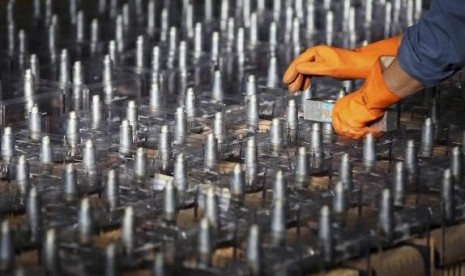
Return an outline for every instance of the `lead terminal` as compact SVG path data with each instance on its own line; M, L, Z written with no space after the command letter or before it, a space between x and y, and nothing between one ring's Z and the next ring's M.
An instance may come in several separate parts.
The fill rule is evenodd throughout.
M271 244L274 246L281 246L285 243L286 223L286 200L275 200L273 203L271 215Z
M342 156L340 165L339 170L339 179L343 184L346 191L351 192L353 188L352 171L352 165L350 159L350 157L348 153L344 153Z
M246 88L246 93L247 97L251 96L252 95L256 95L257 93L257 87L255 75L252 74L247 77Z
M118 52L121 53L125 50L124 31L124 25L123 18L121 14L118 14L115 21L115 45Z
M119 265L118 254L116 244L113 242L109 244L108 245L105 250L105 275L118 275L118 263Z
M205 203L205 216L208 220L211 227L213 228L214 232L220 231L219 230L221 225L220 224L220 220L218 202L218 196L216 195L214 187L209 187L206 194Z
M176 223L176 221L178 210L178 203L177 188L173 182L174 181L168 181L166 184L164 192L164 203L163 216L165 221L172 223Z
M46 231L45 238L42 246L41 261L45 268L48 273L53 274L60 274L60 269L59 252L58 245L57 236L55 228L51 228Z
M186 136L187 132L187 124L186 113L184 107L181 106L176 108L175 117L175 144L181 145L185 143Z
M407 173L407 180L409 184L417 185L418 176L417 169L418 164L417 159L417 152L414 140L410 139L411 140L408 140L406 145L404 157L404 163Z
M202 56L203 50L203 44L202 46L203 38L202 23L198 22L195 25L194 45L194 59L198 60Z
M28 160L27 160L25 155L21 155L18 159L16 166L16 180L20 194L23 196L27 195L30 189L30 166Z
M147 169L148 165L147 156L145 149L141 147L137 149L136 154L134 160L134 173L136 178L141 180L146 179L147 175Z
M194 11L193 4L189 2L185 2L185 3L183 6L184 10L183 14L185 15L185 18L183 26L186 30L187 36L190 40L191 39L194 37Z
M10 55L13 55L15 51L16 47L16 26L14 21L12 21L8 20L7 25L7 29L8 35L7 33L8 41L8 51Z
M392 17L392 3L390 2L386 2L385 5L385 9L384 28L384 36L385 38L389 38L391 35Z
M251 136L251 137L247 139L245 152L244 155L244 160L246 171L246 177L247 185L251 185L255 179L256 177L258 168L257 167L258 154L257 149L256 140L255 136Z
M325 262L329 262L333 260L334 252L334 241L332 225L332 221L331 212L329 206L325 205L320 209L320 214L318 228L318 235L320 246L322 252L323 258Z
M56 26L55 24L50 24L47 31L48 31L48 45L50 57L51 60L54 64L56 61L56 47L57 43Z
M281 122L279 118L273 118L270 128L270 142L274 153L278 153L281 148L283 139L282 138L282 129Z
M454 180L450 169L447 169L443 172L441 188L440 190L441 196L441 208L443 219L446 223L452 223L455 221L456 211L455 193Z
M118 63L119 65L119 55L118 48L117 44L115 40L110 40L108 43L108 54L113 64L117 65Z
M178 153L176 156L173 173L173 180L176 187L178 191L182 194L188 191L189 186L187 170L187 163L185 157L183 153Z
M83 11L81 10L79 10L76 17L76 40L78 43L82 43L85 39L85 15Z
M276 77L278 74L278 68L276 55L273 50L271 53L271 56L269 57L269 61L267 73L267 87L271 89L275 89L278 88L279 81L277 77Z
M248 96L246 100L247 104L247 122L249 129L255 131L258 129L259 123L259 106L258 102L257 95L250 95L252 96Z
M113 64L110 55L105 55L103 61L103 67L102 80L104 88L105 101L106 103L110 103L112 101L113 97Z
M154 71L152 77L149 94L150 100L150 107L152 111L158 111L164 108L165 103L165 99L163 91L160 88L160 86L158 78L159 76L158 71Z
M188 56L187 49L187 45L185 40L181 40L179 44L178 57L178 63L177 67L181 69L186 68L187 66L188 60L187 62Z
M69 17L71 25L75 25L77 22L77 13L78 5L77 0L70 0L69 3Z
M276 25L276 21L274 21L270 23L270 28L268 38L268 42L270 49L271 52L273 52L277 49L278 43L278 28Z
M129 206L124 209L124 213L122 221L121 237L123 245L124 245L125 251L128 256L132 255L134 251L136 245L135 240L135 219L134 208L133 206Z
M304 147L299 147L296 154L295 174L297 178L298 182L302 182L309 178L310 172L310 165L308 153L306 148Z
M75 199L77 197L78 193L78 186L77 173L72 163L68 163L70 164L66 164L63 172L64 192L67 201L71 201Z
M333 192L334 193L332 205L333 211L341 220L345 220L346 215L348 207L349 207L348 200L348 196L347 191L344 186L344 182L338 181L335 186Z
M232 52L233 50L233 46L235 39L235 21L233 17L229 17L227 21L226 38L226 47L228 52Z
M220 42L219 33L216 31L212 33L211 44L211 59L216 65L218 62L218 61L220 53Z
M236 164L233 169L232 173L230 177L230 190L232 198L236 199L237 201L242 203L244 201L245 193L245 176L240 164Z
M157 74L157 76L160 69L160 49L158 45L152 48L151 64L151 68L154 73L156 72Z
M405 198L406 176L406 172L403 161L399 161L395 163L393 178L393 186L392 184L393 192L393 202L395 206L403 206L405 203Z
M171 26L169 32L169 42L168 46L169 52L169 56L174 57L175 54L178 46L177 28L173 26Z
M24 29L20 29L18 33L18 50L19 54L20 62L24 62L24 58L26 55L28 50L27 37L26 31Z
M212 228L208 218L204 217L199 224L198 236L197 241L197 251L198 261L201 266L210 266L212 260L212 256L215 246L214 236Z
M296 17L295 16L292 22L292 32L291 30L292 38L292 43L294 47L294 55L299 55L301 51L301 47L300 34L301 33L300 28L300 23L298 18Z
M42 122L41 113L39 112L39 108L37 104L34 104L31 109L29 113L28 123L30 136L31 139L37 141L41 139L42 133Z
M40 0L34 0L33 3L33 18L37 20L41 18L41 6L42 4Z
M121 123L119 133L119 154L122 156L129 156L131 155L134 142L133 141L133 132L132 127L130 124L129 120L123 120Z
M261 234L260 229L258 224L253 224L250 228L247 240L246 251L247 266L248 266L250 272L254 275L261 275L263 270L262 268L263 262L262 255L263 255Z
M214 118L213 125L212 130L213 128L213 133L218 142L218 143L220 146L221 147L226 140L226 128L225 123L223 117L223 113L221 112L216 112Z
M146 59L145 54L145 41L144 36L140 35L136 37L135 62L135 67L139 70L145 68L145 63Z
M72 79L73 85L72 96L77 99L83 98L82 97L81 92L83 88L84 83L84 79L83 68L81 62L82 61L75 61L73 65L72 72Z
M47 135L46 135L42 137L41 143L40 162L44 164L48 164L53 163L53 153L52 144L49 136Z
M239 54L241 54L245 52L245 35L244 28L240 27L237 31L236 44L236 52Z
M34 53L30 55L29 62L30 69L33 75L34 75L34 79L40 80L40 62L37 54Z
M68 51L67 49L62 49L60 54L59 73L59 78L58 80L60 84L64 87L63 85L67 85L70 81L70 75L69 77L70 67L70 63Z
M322 142L322 135L321 124L319 123L313 123L312 126L310 135L310 153L311 157L319 159L323 157Z
M104 196L107 203L109 207L110 211L112 211L119 207L120 202L119 189L119 175L116 169L110 169L108 172L107 180L106 185L104 192Z
M348 47L352 49L356 47L358 34L357 35L356 22L356 12L355 7L351 6L349 10L349 19L348 23L349 35L349 43Z
M228 19L229 11L229 1L221 1L220 14L220 28L222 32L225 32L227 28Z
M11 127L7 126L6 125L3 129L2 137L1 142L1 153L3 161L8 162L10 162L11 158L15 155L15 147L16 141L15 136Z
M250 1L243 1L242 3L243 7L242 11L242 15L244 22L244 27L249 28L250 28L251 9L252 8L251 5Z
M343 22L349 22L350 18L350 13L351 1L349 0L343 0L342 11L342 18ZM350 27L346 24L342 24L344 25L342 27L344 32L348 31L348 27Z
M370 168L374 166L376 162L376 148L374 135L372 133L368 133L365 138L363 144L363 162L365 166Z
M166 42L168 35L168 27L169 29L168 23L169 25L168 16L168 12L167 8L163 8L161 12L161 30L160 39L162 42Z
M414 24L414 1L407 1L406 4L405 13L406 11L406 17L407 25L410 26Z
M212 87L212 99L215 103L216 102L222 103L224 99L224 92L222 80L222 76L221 71L217 69L217 70L214 71L214 77Z
M298 111L295 99L290 99L288 102L286 113L288 132L289 137L287 138L292 142L296 142L297 140L298 119Z
M308 88L301 92L300 97L301 104L302 108L302 110L304 113L304 114L308 113L307 109L309 109L306 101L312 99L315 95L317 91L317 86L315 83L311 83L308 87Z
M251 48L255 48L257 46L258 40L258 17L256 12L253 12L250 17L249 39L249 45Z
M103 119L103 109L100 97L99 95L94 95L92 96L91 105L91 115L92 127L93 129L97 129L100 125Z
M454 179L455 184L461 187L462 181L463 168L462 167L462 154L459 146L454 146L450 155L450 163L449 167L451 171L451 173Z
M123 4L121 12L123 20L123 23L125 34L131 24L131 19L129 7L128 3L124 3L126 4Z
M350 81L348 84L345 80L345 84L344 82L343 85L340 89L337 96L337 99L341 99L347 95L347 91L351 91L349 90L351 85Z
M152 266L152 275L167 275L167 271L165 263L165 258L163 252L157 252Z
M96 150L93 139L88 139L85 144L84 147L82 161L82 166L85 173L90 174L96 174L97 170L97 161Z
M365 27L369 27L370 26L372 22L373 8L373 0L367 0L365 3Z
M27 221L31 234L30 241L34 243L39 243L41 239L42 231L41 203L38 194L37 188L33 185L28 192L28 196L26 202L26 213Z
M378 217L378 226L382 233L384 238L389 241L393 238L394 224L394 217L393 202L391 193L390 189L386 188L382 192L380 202Z
M287 182L281 170L278 170L275 174L273 180L273 202L280 200L284 201L287 200Z
M66 129L66 139L70 149L71 156L75 156L76 154L77 148L80 143L80 137L79 133L80 127L80 121L75 111L70 111L68 115L68 119Z
M281 12L282 6L282 1L280 0L273 0L273 21L279 21L280 19Z
M196 109L196 98L194 88L190 87L188 88L187 89L186 96L184 105L186 110L187 119L189 122L193 122L197 114Z
M89 198L87 197L81 200L78 216L78 223L79 239L79 243L85 245L91 244L93 240L93 230L94 226L93 219L92 209L90 205Z
M308 38L311 38L312 36L315 32L315 1L313 0L307 0L307 7L306 5L307 11L307 15L305 19L305 24L307 28L306 30L306 34Z
M158 158L160 159L161 163L161 169L164 171L168 170L170 166L171 162L172 154L171 137L169 129L169 125L163 125L161 128L158 143Z
M427 118L424 123L424 124L422 128L421 147L421 156L426 157L431 157L433 152L434 142L435 125L433 123L431 118Z
M334 45L333 44L334 28L334 15L332 11L330 10L328 10L326 14L325 28L326 38L326 44L330 46Z
M100 39L100 30L99 21L97 18L93 18L91 22L90 33L91 53L95 55L97 51L97 49Z
M139 115L137 102L133 100L129 100L127 105L126 112L126 117L129 122L130 126L131 124L133 135L133 142L137 142L137 137L138 139L137 133L138 121L138 117Z
M216 171L219 161L218 143L213 133L209 133L207 137L204 147L204 169L207 171Z
M0 271L5 272L10 271L14 268L15 264L15 254L14 243L10 226L8 219L2 221L0 228L1 233L0 234Z

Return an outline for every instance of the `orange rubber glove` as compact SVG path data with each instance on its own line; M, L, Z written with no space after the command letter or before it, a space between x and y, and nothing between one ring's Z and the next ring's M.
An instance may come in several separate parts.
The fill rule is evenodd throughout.
M381 69L380 63L378 60L373 64L372 69L367 77L365 82L360 89L338 100L335 105L332 111L332 123L335 130L338 134L356 139L362 138L368 133L372 133L376 135L380 135L381 131L368 126L383 116L386 108L398 102L400 98L386 87Z
M361 79L366 78L374 62L381 56L396 56L398 47L400 42L400 37L396 36L391 38L373 43L366 46L350 50L343 49L322 45L308 48L306 51L293 60L287 69L283 77L283 82L289 86L289 91L293 92L306 89L310 84L310 78L315 75L333 77L339 79Z

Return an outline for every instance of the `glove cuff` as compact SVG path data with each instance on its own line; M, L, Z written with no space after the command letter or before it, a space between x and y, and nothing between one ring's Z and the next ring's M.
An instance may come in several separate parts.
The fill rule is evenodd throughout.
M362 99L363 99L366 108L372 112L377 113L381 110L383 111L390 106L400 101L402 99L394 93L386 86L381 68L380 60L378 59L374 64L370 73L364 84L363 93Z

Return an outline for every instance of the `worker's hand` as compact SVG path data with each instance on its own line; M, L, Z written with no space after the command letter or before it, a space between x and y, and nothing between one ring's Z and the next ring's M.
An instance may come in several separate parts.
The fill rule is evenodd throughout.
M332 123L335 130L338 134L356 139L363 138L366 134L371 133L378 135L382 133L378 130L370 127L369 126L384 115L385 109L399 101L401 99L386 87L381 69L380 61L375 62L363 86L358 90L338 100L335 105L332 111Z
M372 65L379 57L386 56L396 56L400 40L399 36L376 42L363 47L357 48L353 50L348 50L322 45L314 47L308 48L305 52L300 55L290 64L283 77L283 82L289 86L289 91L293 92L306 89L310 84L310 78L313 76L324 76L333 77L339 79L363 79L368 75Z

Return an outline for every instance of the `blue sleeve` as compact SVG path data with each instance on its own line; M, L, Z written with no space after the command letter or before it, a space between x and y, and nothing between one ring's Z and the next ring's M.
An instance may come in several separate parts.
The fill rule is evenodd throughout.
M427 87L433 86L450 77L465 66L465 0L433 0L430 10L424 14L418 23L410 27L404 32L401 45L398 52L398 57L401 68L409 74Z

